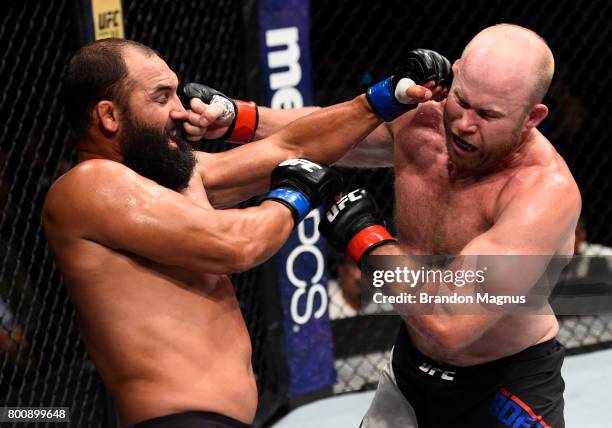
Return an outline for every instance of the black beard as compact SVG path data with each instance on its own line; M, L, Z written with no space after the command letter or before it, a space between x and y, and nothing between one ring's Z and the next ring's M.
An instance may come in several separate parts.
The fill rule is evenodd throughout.
M138 174L154 181L160 185L175 191L180 191L187 187L193 172L196 162L191 145L178 136L170 137L170 133L162 129L157 129L149 125L140 123L128 116L123 124L124 130L121 146L123 157L123 163ZM169 145L168 138L176 143L177 147L172 149Z

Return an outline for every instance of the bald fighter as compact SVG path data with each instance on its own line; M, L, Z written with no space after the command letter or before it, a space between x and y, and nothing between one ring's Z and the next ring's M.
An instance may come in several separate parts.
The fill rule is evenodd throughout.
M549 111L542 102L554 72L554 57L544 40L532 31L515 25L501 24L483 30L472 39L452 68L454 76L448 96L442 103L412 97L414 109L400 116L396 102L415 89L401 89L394 99L399 79L389 79L386 88L381 83L368 90L372 107L387 121L342 159L344 163L355 166L369 165L394 166L395 174L397 244L384 230L367 195L357 192L322 223L322 230L330 242L349 252L358 263L364 254L409 255L572 255L574 232L581 205L579 190L564 160L537 128ZM560 371L565 351L555 339L559 327L554 315L522 316L508 314L448 315L434 309L434 315L406 316L388 366L381 377L377 393L364 419L362 427L563 427L563 384ZM195 105L203 117L199 130L192 130L194 135L213 131L215 110ZM261 129L277 127L287 116L270 117L276 112L260 108ZM528 280L509 284L524 292L534 285L535 274ZM521 272L522 266L514 266L514 272ZM372 239L372 226L377 238Z
M274 254L309 210L338 191L336 174L324 166L304 159L314 147L320 159L337 160L342 140L358 142L381 123L363 97L297 122L274 136L232 152L218 154L194 153L188 143L177 136L177 128L188 116L177 95L177 77L155 51L134 41L107 39L82 47L69 62L63 87L66 112L78 144L79 163L56 181L46 196L43 215L44 231L77 310L82 338L90 356L114 398L123 424L141 427L245 427L253 421L257 403L257 389L251 365L251 345L235 294L227 274L252 268ZM212 207L229 205L272 189L257 208L216 210ZM322 143L329 143L330 150L321 152ZM235 169L233 161L243 159Z

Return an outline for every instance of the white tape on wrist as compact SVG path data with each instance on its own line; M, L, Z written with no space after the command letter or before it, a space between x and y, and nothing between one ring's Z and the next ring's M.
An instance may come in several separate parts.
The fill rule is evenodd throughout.
M219 106L222 110L221 116L219 118L223 120L227 119L228 120L233 120L235 116L234 107L232 103L226 98L218 95L214 95L211 100L210 104Z
M412 86L416 84L413 80L405 77L405 78L400 79L395 89L395 97L400 103L407 104L414 104L414 99L410 97L406 94L406 90Z

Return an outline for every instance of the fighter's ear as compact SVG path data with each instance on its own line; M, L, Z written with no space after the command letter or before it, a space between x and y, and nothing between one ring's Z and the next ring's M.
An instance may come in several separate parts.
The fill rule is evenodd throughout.
M457 72L461 59L458 59L453 63L452 68L453 73L456 77L457 73Z
M543 104L535 104L528 113L526 124L526 128L529 129L536 127L547 117L548 113L548 108Z
M102 100L95 105L93 110L94 120L102 130L102 131L114 134L118 131L120 122L120 113L118 108L112 101L106 100Z

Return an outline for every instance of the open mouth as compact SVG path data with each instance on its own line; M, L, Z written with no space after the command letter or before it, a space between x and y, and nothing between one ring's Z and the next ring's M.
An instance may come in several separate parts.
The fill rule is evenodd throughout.
M177 128L172 128L174 129L167 130L166 133L167 136L170 141L175 142L177 139L179 137Z
M457 146L461 149L468 152L473 152L477 150L477 147L469 143L453 134L453 140L456 146Z

